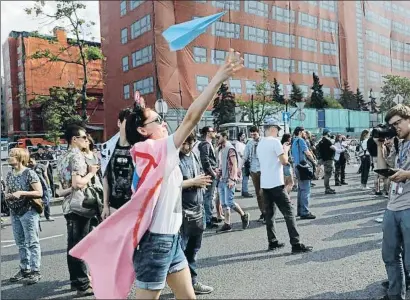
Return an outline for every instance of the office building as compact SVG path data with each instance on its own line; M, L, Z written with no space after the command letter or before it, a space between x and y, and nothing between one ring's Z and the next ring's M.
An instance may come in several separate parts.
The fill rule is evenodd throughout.
M7 137L7 131L6 114L6 108L5 97L4 81L4 77L1 77L1 136L3 137Z

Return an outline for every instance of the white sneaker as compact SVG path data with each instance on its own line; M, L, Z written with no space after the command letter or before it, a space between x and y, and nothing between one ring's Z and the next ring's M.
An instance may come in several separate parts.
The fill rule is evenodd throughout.
M383 223L383 217L378 217L380 218L376 218L375 221L375 222L379 223Z
M197 282L197 283L193 285L194 290L195 294L199 295L202 294L208 294L212 292L213 292L214 288L209 286L207 286L199 282Z

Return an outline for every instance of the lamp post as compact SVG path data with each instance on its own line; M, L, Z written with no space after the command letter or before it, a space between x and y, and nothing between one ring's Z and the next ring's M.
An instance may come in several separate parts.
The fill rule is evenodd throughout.
M303 98L303 100L299 102L296 102L296 105L299 111L299 120L301 121L301 125L303 126L303 122L305 118L304 119L303 110L305 106L305 102Z
M155 110L165 121L165 115L167 114L168 110L168 106L165 100L161 98L155 102Z

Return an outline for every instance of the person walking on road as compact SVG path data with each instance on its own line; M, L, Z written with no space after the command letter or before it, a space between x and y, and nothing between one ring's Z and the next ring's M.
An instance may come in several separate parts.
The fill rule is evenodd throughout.
M268 241L268 250L276 250L284 247L284 243L279 243L276 232L275 224L276 206L280 211L284 217L288 231L293 254L306 252L310 252L313 248L300 243L299 233L296 227L296 221L293 209L289 197L288 193L285 188L283 166L289 165L288 157L288 153L290 149L290 145L287 141L282 145L278 138L278 134L281 129L278 121L274 119L268 119L264 125L265 133L265 137L260 140L258 147L257 152L261 167L261 187L264 193L266 226Z
M345 171L347 159L346 158L347 148L343 141L344 137L342 135L338 134L336 136L336 140L334 145L335 147L335 155L334 159L335 161L335 186L347 185L346 180L345 182L346 173Z
M368 147L368 142L370 133L367 129L362 131L359 143L359 155L361 162L361 185L363 190L371 190L371 188L367 186L371 165L371 159L370 154L367 147Z
M330 179L334 171L334 161L335 153L336 149L332 140L330 136L331 131L326 128L323 131L323 136L321 140L318 144L318 150L320 151L320 155L322 162L324 166L324 178L325 194L336 194L336 191L330 187Z
M241 132L238 134L238 138L235 147L238 154L239 166L239 170L242 170L242 183L241 190L237 190L241 192L242 196L246 198L251 198L254 196L248 192L248 185L250 173L249 167L245 167L244 161L244 157L246 145L245 141L246 137L245 133Z

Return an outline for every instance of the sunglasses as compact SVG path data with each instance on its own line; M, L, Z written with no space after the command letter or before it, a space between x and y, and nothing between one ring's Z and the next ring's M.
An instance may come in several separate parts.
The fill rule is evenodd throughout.
M81 138L86 141L88 140L87 136L76 136L77 138Z
M160 125L162 125L164 121L162 117L159 115L152 121L144 124L142 125L145 126L152 123L156 123Z

